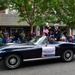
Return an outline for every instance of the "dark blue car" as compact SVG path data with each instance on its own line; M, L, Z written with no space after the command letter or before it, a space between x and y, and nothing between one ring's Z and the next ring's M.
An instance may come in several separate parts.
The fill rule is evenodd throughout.
M23 61L36 60L40 59L44 59L58 57L63 58L61 59L67 62L69 62L73 60L75 52L75 44L71 43L68 42L67 44L67 42L55 44L49 44L47 43L48 39L47 36L43 36L40 38L35 42L25 43L21 44L17 44L13 43L9 44L10 43L6 44L0 45L0 58L2 61L3 59L6 66L7 67L11 69L14 69L20 66L20 63L21 65Z

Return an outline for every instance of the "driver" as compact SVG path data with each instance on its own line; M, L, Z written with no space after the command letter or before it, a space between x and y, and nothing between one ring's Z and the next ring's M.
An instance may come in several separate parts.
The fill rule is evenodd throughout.
M49 44L57 44L57 42L55 40L54 35L50 35L49 40Z

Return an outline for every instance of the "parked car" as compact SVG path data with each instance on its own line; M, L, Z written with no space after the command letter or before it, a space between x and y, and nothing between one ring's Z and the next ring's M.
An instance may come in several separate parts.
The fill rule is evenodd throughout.
M73 60L75 52L75 44L71 43L64 42L64 43L51 44L47 43L48 39L48 37L47 36L43 36L40 38L35 42L27 44L26 43L24 44L25 43L21 44L6 44L0 45L0 58L2 61L3 59L6 66L7 67L10 69L14 69L19 67L20 65L20 63L21 65L23 61L33 60L44 59L50 58L59 57L64 61L69 62Z

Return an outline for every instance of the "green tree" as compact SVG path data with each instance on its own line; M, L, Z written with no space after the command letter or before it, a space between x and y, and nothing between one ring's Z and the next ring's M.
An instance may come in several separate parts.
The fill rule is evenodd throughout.
M55 12L57 12L55 14L58 19L59 23L61 20L63 22L71 28L75 28L75 0L56 0L55 4L53 4Z
M25 21L30 25L31 29L32 32L33 30L33 26L36 25L42 26L45 25L45 22L50 22L54 20L55 18L55 16L51 15L51 14L53 10L51 7L52 7L52 2L51 1L53 0L10 0L12 7L12 8L17 10L20 18L20 21ZM50 8L50 9L49 10L49 8Z
M56 18L54 13L53 4L55 2L55 0L41 0L41 2L39 3L39 9L37 9L37 11L38 12L37 15L39 15L39 16L37 16L37 18L36 18L36 23L38 26L39 24L45 25L45 22L52 23L56 21ZM40 9L40 10L39 9ZM39 10L39 11L38 10Z
M0 11L3 10L5 10L8 6L8 0L0 0Z

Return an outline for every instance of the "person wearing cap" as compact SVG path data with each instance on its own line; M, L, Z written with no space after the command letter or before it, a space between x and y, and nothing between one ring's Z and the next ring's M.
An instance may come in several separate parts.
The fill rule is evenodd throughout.
M57 44L57 42L55 40L54 35L50 35L49 40L49 44Z
M61 32L59 28L58 29L58 24L54 24L54 33L53 31L54 36L57 41L60 41L61 36Z

